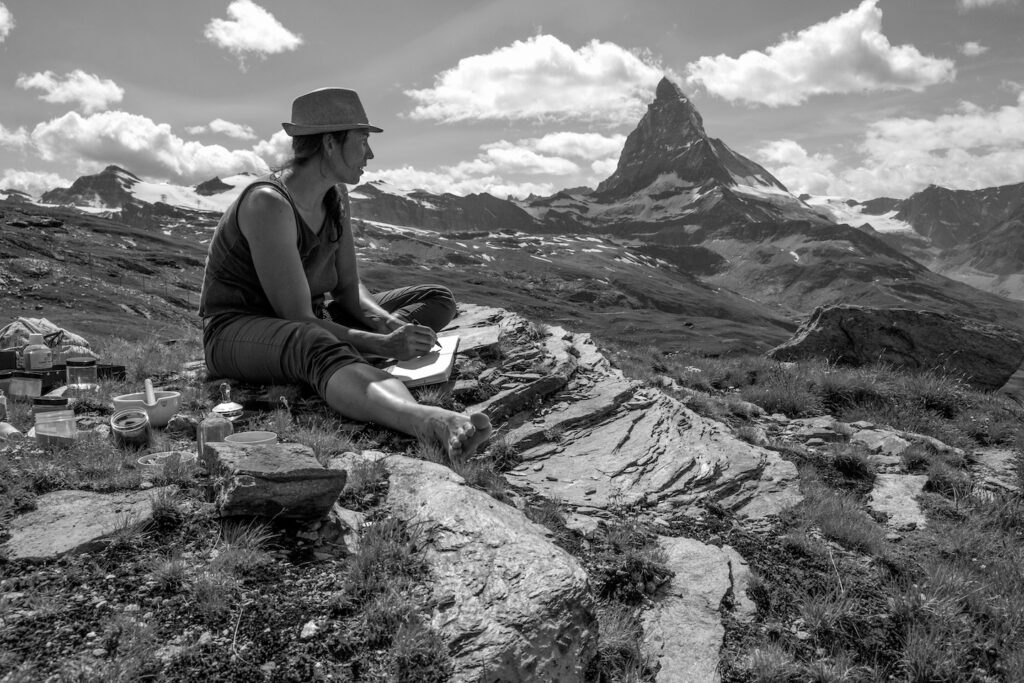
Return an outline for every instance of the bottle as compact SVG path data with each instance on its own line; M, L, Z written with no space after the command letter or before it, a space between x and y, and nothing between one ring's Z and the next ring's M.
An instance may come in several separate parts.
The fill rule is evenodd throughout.
M197 453L199 462L207 466L208 462L204 454L206 443L224 441L226 437L233 433L233 426L231 421L222 415L212 411L202 420L197 429Z
M45 343L42 334L38 333L30 333L28 345L23 349L23 363L26 370L34 371L51 369L53 365L53 359L52 350Z

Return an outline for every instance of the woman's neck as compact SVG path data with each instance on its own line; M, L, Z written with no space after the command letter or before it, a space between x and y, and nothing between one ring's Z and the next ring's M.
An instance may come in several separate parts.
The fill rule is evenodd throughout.
M302 211L315 212L321 207L326 194L335 184L328 178L319 173L316 164L310 163L303 166L291 167L281 174L281 178L295 202Z

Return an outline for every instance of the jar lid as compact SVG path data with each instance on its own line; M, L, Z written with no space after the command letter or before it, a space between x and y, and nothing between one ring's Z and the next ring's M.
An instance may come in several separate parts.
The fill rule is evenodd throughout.
M97 361L95 359L87 357L75 357L71 358L67 358L65 362L66 366L75 367L82 367L95 366Z
M68 405L68 397L44 396L33 398L33 404L43 406L61 406Z

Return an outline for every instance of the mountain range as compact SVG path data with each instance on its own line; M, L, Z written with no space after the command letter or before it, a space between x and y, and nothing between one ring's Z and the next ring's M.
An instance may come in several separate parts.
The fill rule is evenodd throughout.
M1024 184L974 191L958 191L932 186L905 199L883 198L868 200L795 196L768 170L706 134L701 114L673 82L663 79L649 108L626 141L615 172L594 189L577 188L522 200L398 190L383 183L365 183L350 191L367 275L391 283L407 279L410 264L428 267L434 276L464 290L490 292L504 308L518 281L527 293L541 284L553 298L546 313L536 291L531 295L540 315L567 321L592 315L623 337L644 330L644 311L656 311L670 327L658 333L721 348L721 344L765 346L783 340L816 306L839 303L932 309L1023 328L1024 301ZM80 178L69 188L51 190L34 203L24 195L0 192L0 207L77 207L76 211L195 244L200 255L211 226L249 178L214 178L191 189L147 183L124 169L112 165L100 173ZM698 324L680 327L680 318Z

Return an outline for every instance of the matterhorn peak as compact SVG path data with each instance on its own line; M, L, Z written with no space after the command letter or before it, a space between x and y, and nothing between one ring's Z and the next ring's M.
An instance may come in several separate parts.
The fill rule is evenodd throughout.
M700 114L679 87L666 77L656 87L655 97L636 128L626 139L615 173L597 186L596 193L603 201L615 201L649 187L664 176L674 176L674 182L697 186L713 180L722 185L755 184L786 189L762 167L734 152L719 140L711 139L706 134Z

